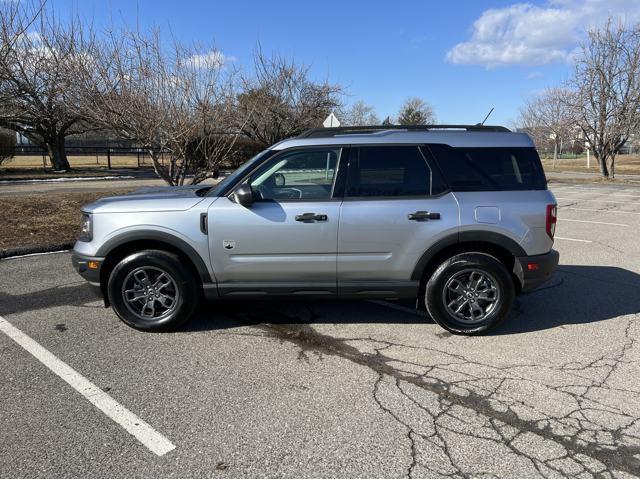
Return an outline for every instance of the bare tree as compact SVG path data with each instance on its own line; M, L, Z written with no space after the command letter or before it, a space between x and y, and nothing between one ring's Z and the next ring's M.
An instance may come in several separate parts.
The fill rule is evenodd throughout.
M343 123L346 126L367 126L380 124L380 120L376 113L375 108L361 100L359 100L343 113L344 120Z
M224 56L217 50L188 47L175 43L167 50L158 30L148 35L137 31L113 31L106 34L106 39L98 44L82 69L79 105L92 123L113 132L119 137L136 141L151 157L156 174L170 185L182 185L189 179L194 184L216 175L218 163L231 152L239 132L229 127L235 93L233 71L224 64Z
M422 98L412 97L406 100L399 110L397 123L401 125L422 125L435 123L435 115L432 107L426 102Z
M82 29L76 21L60 22L46 9L35 10L38 18L33 20L34 9L16 11L2 8L0 12L0 43L2 47L0 58L0 126L20 133L32 142L41 146L46 150L54 169L66 171L70 169L65 150L65 139L68 135L82 131L87 128L82 122L82 117L70 107L73 97L78 65L84 61L82 46L84 42Z
M12 158L13 158L16 144L16 133L12 131L8 131L0 128L0 166L4 162Z
M266 147L271 145L285 138L295 136L310 128L322 126L322 122L331 111L339 109L343 88L327 81L315 82L310 77L308 67L285 59L279 55L267 56L259 49L255 55L254 75L250 76L245 75L243 81L243 91L238 97L238 127L244 135Z
M42 0L36 3L27 1L21 2L8 1L0 2L0 58L4 59L22 36L40 16L45 6L46 0Z
M550 141L553 145L553 157L554 165L563 142L575 141L576 131L576 121L573 114L573 110L567 101L571 96L571 92L561 88L549 88L536 97L526 103L520 112L522 126L529 132L538 146L543 147Z
M569 103L573 109L584 138L589 144L599 164L602 175L606 177L615 176L615 159L618 152L633 132L637 131L640 126L640 24L630 27L615 23L609 20L604 28L590 31L587 42L581 45L579 53L576 57L574 74L569 84L573 91Z

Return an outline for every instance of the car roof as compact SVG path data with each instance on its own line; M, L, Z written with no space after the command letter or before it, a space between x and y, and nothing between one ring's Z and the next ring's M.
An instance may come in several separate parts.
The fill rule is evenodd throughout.
M502 127L463 127L441 128L426 127L422 128L401 127L385 128L378 127L374 129L358 128L341 129L337 128L318 129L310 130L298 137L284 140L272 146L272 150L282 150L297 147L330 145L407 144L424 144L432 143L445 144L455 147L534 147L534 143L528 134L512 132Z

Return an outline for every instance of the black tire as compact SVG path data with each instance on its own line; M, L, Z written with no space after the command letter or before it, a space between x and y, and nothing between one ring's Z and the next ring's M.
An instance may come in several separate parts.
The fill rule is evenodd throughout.
M454 334L474 335L483 333L501 324L510 312L515 296L515 288L511 276L503 263L492 256L482 253L462 253L450 258L440 265L430 278L426 278L425 297L425 305L428 313L440 326ZM458 313L454 314L458 308L462 308Z
M148 331L165 331L174 329L186 322L197 308L200 298L200 287L192 271L175 254L159 250L144 250L126 257L117 264L111 273L108 282L108 297L113 309L123 322L136 329ZM145 315L144 312L150 312L153 307L153 316ZM136 314L137 310L143 308L143 313ZM147 302L147 298L153 298L151 303ZM154 284L160 285L153 289ZM144 318L140 315L150 317Z

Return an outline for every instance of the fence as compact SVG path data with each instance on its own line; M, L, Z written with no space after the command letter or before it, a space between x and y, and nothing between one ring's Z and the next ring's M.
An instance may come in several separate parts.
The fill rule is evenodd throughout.
M69 146L65 148L71 168L86 168L105 167L109 169L116 168L140 168L152 166L152 160L147 151L141 148L133 147L105 146L84 146ZM13 158L2 165L10 168L51 168L47 151L36 145L15 146ZM235 149L233 156L225 163L219 166L226 168L235 168L260 151L253 145L238 145ZM165 155L168 160L168 152L160 152L160 162L164 163Z
M72 167L106 167L110 169L115 167L130 168L138 168L151 165L151 159L147 152L141 148L94 146L67 146L66 151L68 159ZM47 152L38 146L17 146L14 151L14 158L7 163L7 167L20 167L31 168L38 167L47 168L51 166Z

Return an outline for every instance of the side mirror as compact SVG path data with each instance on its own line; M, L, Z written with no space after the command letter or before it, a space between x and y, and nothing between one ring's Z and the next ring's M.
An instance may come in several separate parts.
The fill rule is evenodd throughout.
M285 176L281 173L276 173L274 176L274 183L276 187L284 187L286 183Z
M250 206L254 200L253 191L249 185L243 185L235 190L234 197L235 201L239 204L246 207Z

